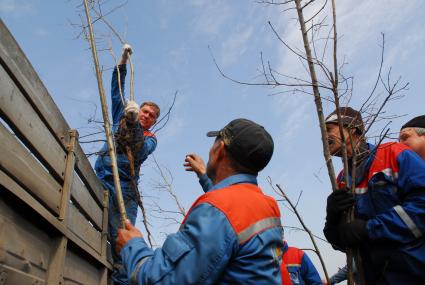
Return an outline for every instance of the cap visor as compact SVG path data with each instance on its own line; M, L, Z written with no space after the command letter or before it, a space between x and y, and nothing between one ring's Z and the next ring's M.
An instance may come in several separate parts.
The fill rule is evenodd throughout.
M215 137L219 136L220 132L221 131L211 131L206 134L208 138L209 137Z

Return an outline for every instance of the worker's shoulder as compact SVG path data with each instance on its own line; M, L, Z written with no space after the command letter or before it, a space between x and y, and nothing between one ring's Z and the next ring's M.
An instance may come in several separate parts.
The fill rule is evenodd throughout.
M397 142L389 142L381 144L377 147L377 155L381 154L385 154L390 155L397 156L402 152L407 150L411 150L409 147L404 144Z

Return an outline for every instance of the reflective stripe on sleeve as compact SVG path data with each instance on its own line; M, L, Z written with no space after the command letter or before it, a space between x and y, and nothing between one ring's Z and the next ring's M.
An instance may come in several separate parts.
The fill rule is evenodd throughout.
M255 223L251 225L242 231L237 235L238 237L239 243L241 244L249 240L252 236L269 228L276 227L281 227L281 225L280 218L274 217L270 218L266 218Z
M138 263L136 267L131 276L130 283L132 285L137 285L138 283L137 278L138 272L139 272L141 267L150 257L151 256L147 256L143 258L138 262Z
M398 205L394 207L393 207L396 212L402 220L407 226L415 237L418 238L422 236L422 233L418 228L414 222L410 217L405 211L402 206Z
M368 191L368 187L356 187L354 190L355 194L364 194Z

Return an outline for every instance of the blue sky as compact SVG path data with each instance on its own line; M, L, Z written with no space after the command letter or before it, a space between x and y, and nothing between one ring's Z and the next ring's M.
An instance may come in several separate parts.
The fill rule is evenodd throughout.
M266 181L267 175L284 187L288 195L295 200L303 190L299 210L312 231L321 236L325 213L325 202L330 189L322 154L320 137L312 96L288 93L270 96L287 89L248 86L236 84L222 77L214 65L209 48L226 74L240 81L259 82L260 54L279 72L307 78L303 65L277 39L266 22L271 21L282 38L290 44L301 49L302 45L294 11L283 12L284 8L261 5L253 1L197 0L173 1L169 0L141 1L130 0L127 5L107 17L134 48L133 60L136 68L135 89L137 101L157 101L165 112L176 89L180 92L169 123L158 135L159 144L155 154L158 162L172 174L172 186L186 210L201 192L194 175L184 171L182 166L185 155L192 152L198 153L207 159L212 140L204 135L207 131L219 129L236 117L246 117L264 125L274 138L275 152L272 161L259 177L259 182L266 193L273 194ZM337 1L339 44L339 60L345 59L344 75L354 77L353 97L349 105L357 109L372 89L379 65L381 32L385 32L386 46L384 73L392 66L392 78L403 77L404 82L410 82L405 98L389 103L387 113L407 116L392 120L391 131L396 132L405 121L423 113L423 65L425 61L425 35L422 29L425 23L425 1L367 0L361 1ZM0 15L30 60L70 125L79 130L81 136L99 129L100 125L87 122L90 117L101 119L97 89L91 56L87 42L77 36L81 30L70 23L79 23L79 1L0 0ZM165 192L158 192L157 187L160 178L151 159L143 166L141 188L150 207L157 203L166 210L175 210L175 206ZM160 245L166 234L176 230L178 225L171 221L150 217L156 240ZM344 256L334 251L325 243L318 241L331 274L344 263ZM99 47L108 47L111 41L116 56L120 55L120 44L99 21L94 27L101 40ZM303 248L311 247L305 233L286 230L286 237L290 244ZM105 90L109 94L110 69L114 63L108 52L101 52L100 59L104 69ZM283 223L290 226L299 226L294 216L282 205ZM105 12L121 1L105 1ZM96 151L99 145L84 145L87 152ZM324 102L325 113L332 111L333 105ZM375 126L375 133L383 127L383 122ZM317 265L317 258L310 254ZM334 161L338 169L341 163Z

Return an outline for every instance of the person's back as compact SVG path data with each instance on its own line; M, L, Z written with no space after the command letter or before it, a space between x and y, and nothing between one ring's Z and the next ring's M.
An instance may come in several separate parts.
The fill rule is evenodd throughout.
M282 285L320 285L322 284L320 276L315 267L306 253L302 250L298 248L294 247L289 247L285 241L284 246L283 257L281 267L282 281Z
M117 250L121 253L130 280L135 284L271 284L281 285L280 265L283 246L282 236L283 231L280 221L280 212L275 200L263 194L257 184L257 175L269 162L273 152L273 142L269 134L260 126L248 120L240 119L233 121L220 131L207 133L217 138L211 149L206 173L213 183L213 187L197 199L187 214L178 232L168 236L162 247L152 251L145 243L140 232L128 223L125 230L119 230Z

